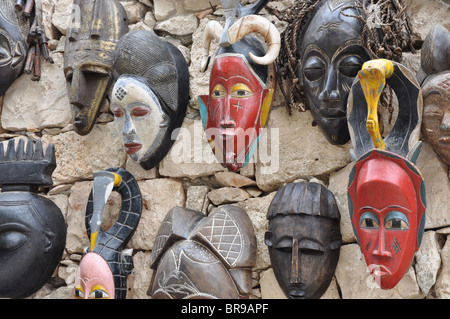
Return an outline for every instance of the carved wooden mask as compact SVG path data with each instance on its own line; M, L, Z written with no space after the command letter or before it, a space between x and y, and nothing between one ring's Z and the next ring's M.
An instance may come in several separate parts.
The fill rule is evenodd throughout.
M26 60L28 47L27 42L27 38L30 27L30 23L23 18L21 14L17 13L14 8L15 2L14 0L1 0L0 3L0 96L3 96L4 94L17 77L22 73Z
M17 144L11 139L5 152L2 144L0 144L0 183L2 190L0 197L0 298L25 298L40 290L50 278L61 260L66 240L66 226L64 218L58 206L48 199L38 195L38 187L52 185L51 175L56 166L55 152L54 147L50 144L44 154L41 141L28 140L26 150L22 139Z
M425 185L422 175L414 163L420 151L419 137L422 111L422 97L419 85L413 73L400 64L388 60L381 59L365 62L352 87L349 99L348 118L356 162L350 174L348 192L348 204L354 231L372 277L382 289L391 289L396 286L409 268L415 253L419 247L425 224ZM397 119L386 137L380 136L377 119L373 117L376 111L379 96L386 83L393 89L398 99Z
M352 5L361 6L360 2L356 0L339 1L335 0L325 0L318 4L318 8L307 22L305 29L298 41L298 57L297 72L306 97L307 104L315 121L330 143L340 145L347 143L350 138L348 131L346 113L348 95L354 79L364 62L370 59L368 52L361 44L361 35L363 28L362 22L353 17L344 16L341 12L342 8ZM349 8L342 11L348 15L359 16L360 12L354 8Z
M317 183L305 183L291 183L279 189L272 201L268 211L269 226L265 236L265 242L268 247L273 270L277 280L286 297L293 299L313 299L320 298L328 287L333 277L338 260L341 242L340 221L340 214L333 194L323 186Z
M106 171L94 173L94 183L86 209L85 225L90 242L90 246L87 253L83 257L77 272L73 294L74 299L125 299L127 294L127 277L131 272L133 268L132 256L124 250L134 234L138 226L142 211L142 196L137 181L128 171L120 168L111 168ZM106 203L112 191L117 191L122 198L121 211L115 224L106 230L102 230L102 213Z
M67 85L69 101L74 108L74 122L75 131L82 136L90 132L96 120L108 86L112 78L114 53L119 40L128 30L127 16L125 10L118 1L110 0L74 0L71 21L67 33L64 58L64 69Z
M265 128L271 107L275 85L275 68L273 62L278 55L280 46L280 34L273 24L261 16L252 15L242 17L229 27L231 17L227 17L227 23L224 30L217 21L213 21L206 27L204 44L205 48L204 61L208 52L211 41L215 38L221 47L215 56L210 78L209 95L199 97L199 107L203 125L211 147L220 163L231 171L237 171L246 165L255 152L261 132ZM265 41L269 44L267 51L256 37L247 35L253 32L258 32L266 37ZM253 10L261 10L262 2L258 1L259 6L253 7ZM207 68L208 63L204 62L203 69Z
M111 102L111 109L114 114L117 127L123 138L124 147L127 154L145 169L149 170L158 164L167 154L176 139L177 129L181 127L186 111L189 100L189 76L187 64L181 52L171 44L161 39L151 31L145 30L137 30L129 33L123 37L118 45L114 62L117 80L114 85Z
M154 271L148 294L154 299L231 299L246 298L250 295L252 286L251 272L256 262L256 239L252 223L244 210L236 206L225 205L213 212L207 217L200 212L178 207L173 208L162 223L157 235L151 257L150 266Z
M421 84L424 104L422 132L424 137L431 145L436 152L446 163L450 165L450 105L449 101L450 95L450 32L438 23L430 32L425 39L421 52L421 68L416 76Z

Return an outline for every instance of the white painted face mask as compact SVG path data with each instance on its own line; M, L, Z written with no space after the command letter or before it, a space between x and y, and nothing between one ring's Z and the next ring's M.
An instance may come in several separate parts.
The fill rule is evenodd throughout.
M117 81L113 89L112 98L110 109L114 114L116 126L123 138L124 151L134 160L140 164L148 160L158 149L164 137L168 132L169 123L170 121L169 117L165 112L158 98L145 81L135 76L123 75Z

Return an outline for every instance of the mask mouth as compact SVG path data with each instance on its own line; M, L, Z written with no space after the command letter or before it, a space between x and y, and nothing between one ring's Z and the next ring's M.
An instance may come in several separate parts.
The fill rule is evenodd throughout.
M289 297L292 299L304 299L306 298L306 294L305 290L300 287L295 287L293 286L288 288Z
M140 150L142 149L142 144L134 142L126 142L128 143L124 143L125 152L129 155L135 154L136 153Z
M443 148L450 149L450 136L446 136L439 138L439 143Z
M376 264L372 264L368 266L371 275L376 278L383 278L392 274L390 272L385 266L377 264Z

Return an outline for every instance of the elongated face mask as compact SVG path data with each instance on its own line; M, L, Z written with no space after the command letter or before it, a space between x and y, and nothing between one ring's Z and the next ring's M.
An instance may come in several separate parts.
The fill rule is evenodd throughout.
M67 88L69 100L74 109L74 117L73 121L75 130L79 135L85 135L89 133L95 123L108 86L112 78L113 70L113 57L118 40L128 31L127 17L125 11L120 3L110 0L95 1L87 0L82 0L74 8L66 38L64 61L64 70L67 83Z
M340 215L333 194L321 185L314 183L291 183L280 189L274 198L268 211L269 226L265 236L265 242L268 247L272 266L278 282L286 297L293 299L311 299L320 298L328 287L332 279L339 257L339 248L341 244L340 222Z
M236 171L246 164L255 151L256 144L261 131L265 126L272 102L273 90L267 88L251 68L243 56L230 54L216 57L211 75L209 96L201 96L203 103L200 107L201 108L203 124L211 146L220 162L231 170Z
M358 161L351 175L349 191L349 200L352 213L352 223L371 275L382 289L391 289L396 286L409 268L415 253L419 247L424 228L424 199L425 193L423 180L417 170L406 160L385 151L374 150L364 158Z
M346 143L350 138L347 126L346 112L348 95L354 79L364 62L370 59L368 53L360 41L363 25L357 18L343 16L340 11L343 7L358 3L354 1L339 2L335 1L325 1L314 15L306 29L299 45L299 59L297 68L298 76L301 80L309 108L315 121L319 126L330 143L341 145ZM344 13L352 15L360 15L353 9L345 9Z
M136 162L141 162L146 160L151 147L160 140L167 133L170 120L168 115L164 111L157 97L143 79L139 80L138 78L131 76L121 76L115 84L113 91L111 105L111 110L114 114L115 119L117 126L123 137L124 148L127 154L131 156Z

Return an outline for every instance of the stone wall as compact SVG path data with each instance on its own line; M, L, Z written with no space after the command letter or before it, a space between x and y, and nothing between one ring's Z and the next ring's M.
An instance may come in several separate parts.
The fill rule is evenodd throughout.
M72 0L40 0L44 11L43 18L55 64L44 62L41 81L33 82L28 75L20 76L2 99L0 140L15 138L41 138L44 144L53 143L56 149L57 167L53 175L54 186L44 193L60 207L67 222L68 232L65 254L52 279L38 292L29 298L71 298L75 274L84 249L88 244L84 223L85 208L92 183L93 172L116 166L124 167L135 176L143 193L144 207L139 227L128 247L133 249L135 269L129 279L129 298L145 299L153 271L149 267L150 255L155 237L161 221L172 207L181 206L208 212L221 204L232 203L245 208L254 225L258 247L257 264L253 272L253 298L284 298L273 275L264 236L267 227L266 212L277 189L285 183L301 180L317 181L323 184L335 194L341 214L341 228L343 239L339 262L332 283L323 298L450 298L450 241L446 239L450 231L450 183L447 166L425 142L417 164L425 177L427 192L426 228L421 246L409 271L394 289L383 291L372 281L352 230L347 205L347 188L348 176L353 164L350 155L350 143L342 147L330 145L317 127L313 126L310 112L287 114L281 94L276 95L268 126L270 130L260 139L267 149L259 152L257 158L238 174L226 172L216 161L203 134L196 97L207 92L209 72L200 73L202 31L210 19L224 20L220 6L213 13L208 0L135 0L121 1L129 15L130 29L149 29L176 45L184 55L189 65L191 84L191 102L183 126L183 132L166 158L154 169L146 172L128 158L124 151L106 100L96 125L88 136L79 136L74 132L71 121L72 115L66 92L63 70L64 41ZM414 26L423 39L437 21L450 29L450 12L448 0L405 0ZM261 13L274 23L280 31L286 26L271 13L275 10L283 13L295 0L272 0ZM405 54L404 64L416 72L419 64L419 54ZM114 196L107 204L112 217L105 224L111 223L118 212L119 198ZM218 0L212 0L212 5L218 4Z

